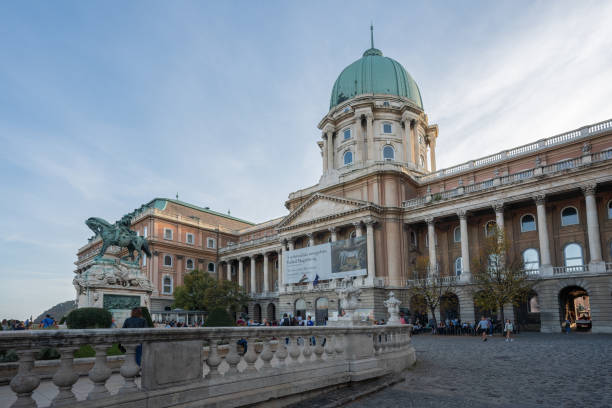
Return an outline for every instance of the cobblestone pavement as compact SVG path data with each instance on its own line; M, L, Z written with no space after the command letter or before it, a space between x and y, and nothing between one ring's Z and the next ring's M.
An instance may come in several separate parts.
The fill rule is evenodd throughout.
M475 337L418 335L413 337L413 344L417 353L417 364L408 374L405 381L346 405L351 408L366 407L449 407L612 407L612 335L596 335L588 333L554 334L526 333L517 336L512 343L508 343L498 336L489 338L485 343Z

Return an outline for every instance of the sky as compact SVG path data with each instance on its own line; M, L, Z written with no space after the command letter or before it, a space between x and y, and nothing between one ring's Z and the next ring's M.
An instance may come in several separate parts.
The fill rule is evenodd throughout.
M314 2L94 1L58 1L50 2L0 2L0 288L0 317L25 319L63 301L76 298L72 283L77 251L91 235L83 220L93 215L112 221L156 197L173 197L252 221L260 222L287 214L284 204L290 192L316 184L323 168L316 143L322 135L316 126L328 110L332 86L339 73L369 48L369 24L374 23L375 46L402 64L419 85L430 124L438 123L437 162L440 169L612 117L612 1L441 1L419 2L392 1Z

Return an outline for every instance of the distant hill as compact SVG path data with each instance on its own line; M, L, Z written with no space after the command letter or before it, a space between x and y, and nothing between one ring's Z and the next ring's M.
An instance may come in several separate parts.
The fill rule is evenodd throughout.
M52 317L59 322L63 316L67 315L71 311L77 308L76 301L70 300L58 304L48 310L44 312L35 319L33 323L40 323L47 313Z

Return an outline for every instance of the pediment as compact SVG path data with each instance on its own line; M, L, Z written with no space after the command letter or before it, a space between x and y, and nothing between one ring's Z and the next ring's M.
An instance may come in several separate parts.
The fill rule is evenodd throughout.
M277 228L281 228L311 222L318 219L331 217L339 215L365 207L369 204L364 201L348 199L320 194L315 194L292 212L279 224Z

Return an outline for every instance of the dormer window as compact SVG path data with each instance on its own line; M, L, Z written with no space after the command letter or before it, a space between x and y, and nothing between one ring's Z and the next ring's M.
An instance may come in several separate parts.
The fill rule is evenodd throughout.
M350 139L351 137L351 130L349 129L345 129L343 132L344 140Z
M389 123L384 123L383 126L383 133L387 134L391 134L392 132L392 125Z

